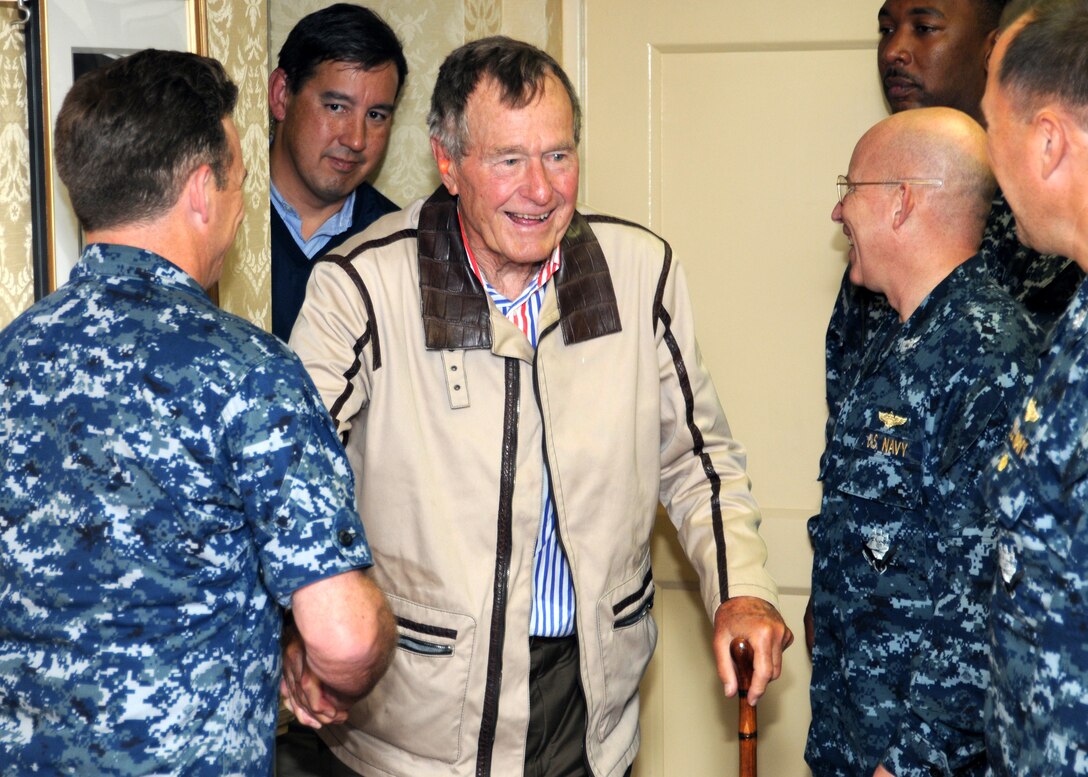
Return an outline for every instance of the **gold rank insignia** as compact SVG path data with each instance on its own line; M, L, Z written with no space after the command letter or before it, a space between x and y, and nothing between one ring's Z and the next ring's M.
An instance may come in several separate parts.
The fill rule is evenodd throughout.
M1020 432L1018 423L1015 423L1009 435L1009 441L1012 448L1018 457L1023 458L1024 454L1027 449L1029 444L1027 438Z
M878 411L878 419L884 424L884 428L888 429L897 427L903 425L907 422L907 418L895 414L889 411Z
M1032 423L1039 421L1041 417L1034 399L1032 397L1028 403L1024 413L1024 418L1025 422Z

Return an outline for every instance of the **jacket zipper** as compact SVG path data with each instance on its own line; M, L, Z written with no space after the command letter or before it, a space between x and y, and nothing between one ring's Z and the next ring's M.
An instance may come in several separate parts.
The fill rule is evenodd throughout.
M477 752L475 777L490 777L497 727L499 699L501 693L510 563L512 552L512 504L518 442L520 387L520 367L517 359L505 358L505 398L501 469L493 600L484 698Z

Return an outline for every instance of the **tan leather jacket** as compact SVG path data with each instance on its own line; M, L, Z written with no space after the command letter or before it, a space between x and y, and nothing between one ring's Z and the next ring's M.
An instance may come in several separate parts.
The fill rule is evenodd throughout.
M315 268L291 343L304 361L347 443L360 507L375 560L373 573L397 616L400 643L392 667L373 693L355 707L348 724L322 729L340 759L365 775L493 775L505 777L522 773L528 712L529 625L534 547L541 518L543 465L549 466L560 534L574 579L582 680L588 707L587 755L595 775L622 775L638 750L638 685L655 645L650 539L659 500L665 505L701 580L702 599L711 616L725 596L752 595L776 603L741 448L731 437L715 391L698 353L684 277L665 242L642 227L608 217L576 213L561 246L561 267L550 283L540 316L538 349L496 310L467 265L453 200L443 190L381 220Z

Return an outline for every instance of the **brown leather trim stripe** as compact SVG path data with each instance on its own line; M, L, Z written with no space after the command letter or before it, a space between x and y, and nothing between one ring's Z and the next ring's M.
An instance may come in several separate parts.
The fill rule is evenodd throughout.
M501 691L510 565L512 553L512 507L518 440L518 406L520 395L520 367L518 359L506 358L505 363L505 389L504 427L500 479L493 600L483 708L477 752L476 777L490 777L497 728L499 701Z
M338 420L339 413L343 406L355 389L351 382L361 367L361 354L369 337L369 328L356 340L352 347L354 359L342 376L345 382L343 390L330 407L330 416ZM346 434L341 441L346 445L347 439Z
M334 261L339 264L344 261L350 262L363 253L371 249L380 248L405 239L415 239L418 233L418 229L410 228L398 231L377 239L369 240L358 245L345 254L329 254L320 258L320 261Z
M613 615L616 616L627 607L643 598L644 595L652 579L652 570L648 570L639 589L613 606Z
M640 224L616 217L599 214L589 214L584 216L585 221L590 224L599 223L620 225L635 228L652 235L661 241L664 246L664 260L653 305L654 318L651 326L656 329L659 319L658 313L661 309L665 285L671 268L672 254L671 247L668 242L651 230Z
M397 616L396 621L397 625L405 629L419 633L437 637L447 638L452 640L456 639L458 632L455 630L426 624L422 624L403 617Z
M352 264L352 260L367 250L383 247L401 240L414 238L417 234L415 229L405 229L379 239L367 241L355 247L345 254L331 253L320 257L317 261L334 263L346 273L359 293L367 313L368 327L353 343L354 361L343 374L345 381L345 388L330 407L330 414L334 419L354 390L351 381L361 368L361 355L365 347L372 342L372 370L380 369L382 363L380 342L378 336L373 303L365 284ZM346 444L347 435L343 435L342 440Z
M670 245L665 241L665 250L663 264L656 291L653 306L654 314L652 324L652 329L656 330L658 324L664 312L663 301L665 286L671 270L672 254Z
M380 342L378 337L373 304L366 286L349 259L337 256L329 259L342 269L353 283L359 293L367 313L368 327L356 340L353 346L354 359L343 375L345 386L342 392L330 407L330 415L336 420L344 404L355 390L351 382L361 368L361 357L364 349L369 343L372 348L372 369L376 370L381 368L381 353Z
M720 501L721 480L710 457L704 450L704 443L701 432L694 420L694 400L686 365L679 347L671 330L671 317L662 305L657 316L665 328L663 338L671 354L685 404L685 420L693 441L692 453L700 459L704 472L711 487L711 500L712 522L717 558L719 595L722 602L728 600L728 573L726 565L727 557Z

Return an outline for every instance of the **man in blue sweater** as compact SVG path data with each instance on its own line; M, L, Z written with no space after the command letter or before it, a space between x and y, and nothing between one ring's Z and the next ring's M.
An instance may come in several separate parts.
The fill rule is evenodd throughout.
M366 182L383 160L389 138L396 101L408 71L401 45L392 29L376 14L361 6L339 3L305 16L292 30L279 53L278 66L269 77L269 105L274 124L270 155L271 196L272 332L286 341L301 305L313 261L397 206Z

